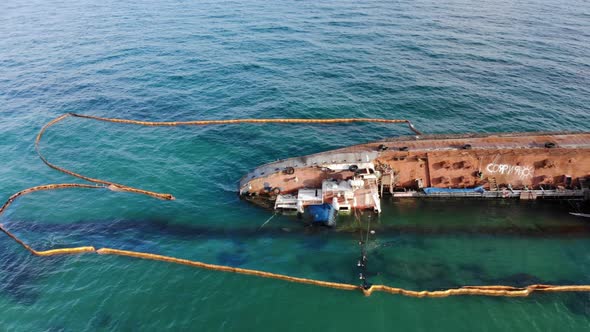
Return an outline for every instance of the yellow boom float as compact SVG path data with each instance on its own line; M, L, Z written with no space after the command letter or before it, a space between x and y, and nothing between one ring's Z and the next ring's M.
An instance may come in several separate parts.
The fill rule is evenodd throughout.
M89 246L54 249L43 251L37 251L0 224L0 230L32 254L38 256L68 255L72 254L95 253L102 255L113 255L160 261L205 269L249 275L323 287L354 291L362 291L367 297L374 292L382 292L420 298L427 297L444 297L460 295L496 296L513 297L525 297L534 292L590 292L590 285L548 285L536 284L523 287L517 287L497 285L487 286L466 286L451 289L431 291L415 291L383 285L372 285L367 288L358 285L339 283L296 277L257 270L210 264L202 262L155 254L109 248L97 248ZM385 119L346 118L340 119L249 119L209 120L178 122L153 122L90 116L71 113L67 113L51 121L42 127L35 140L35 150L42 161L48 166L63 173L85 180L95 184L78 184L74 183L41 185L25 189L10 196L0 209L1 216L13 202L20 197L34 192L52 190L74 188L105 189L130 192L167 200L174 200L174 195L144 190L104 180L92 178L66 169L49 162L41 153L39 145L43 135L48 128L70 117L75 117L107 122L147 126L195 126L248 123L252 124L271 123L306 123L323 124L369 122L380 123L407 123L414 132L422 134L414 128L409 120Z

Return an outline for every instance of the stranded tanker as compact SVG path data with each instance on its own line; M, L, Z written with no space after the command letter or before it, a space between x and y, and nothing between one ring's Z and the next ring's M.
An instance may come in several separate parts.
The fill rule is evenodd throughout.
M506 134L432 135L422 135L391 138L310 155L282 160L263 165L246 174L239 182L240 196L259 205L279 210L291 210L302 213L307 209L326 209L334 211L350 211L354 209L371 209L378 213L381 211L381 197L385 194L397 197L466 197L536 199L561 198L588 198L590 181L590 133L510 133Z

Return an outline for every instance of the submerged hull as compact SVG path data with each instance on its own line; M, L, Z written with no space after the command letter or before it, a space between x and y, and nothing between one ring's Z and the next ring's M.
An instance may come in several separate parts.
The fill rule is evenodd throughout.
M247 174L240 180L239 189L241 196L257 204L278 209L291 209L302 212L306 205L331 203L336 210L371 209L380 212L379 198L387 194L402 197L457 196L466 197L487 197L532 199L554 197L583 197L588 188L586 179L590 180L590 133L512 133L506 134L431 135L399 137L278 161L260 166Z

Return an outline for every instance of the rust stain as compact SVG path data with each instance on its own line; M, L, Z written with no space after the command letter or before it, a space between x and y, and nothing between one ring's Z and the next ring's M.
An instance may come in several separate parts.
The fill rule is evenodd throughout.
M244 177L240 183L241 195L272 195L271 189L278 188L275 193L293 193L302 188L321 188L322 181L329 179L342 180L352 179L355 174L346 167L369 162L381 175L393 173L393 190L416 190L422 187L455 188L470 188L483 185L486 190L498 190L505 187L517 190L575 188L581 185L581 179L590 178L590 133L518 133L510 134L435 136L423 136L395 138L328 151L308 156L288 159L261 166ZM292 174L286 174L284 165L294 165ZM311 165L298 165L307 160L315 162ZM265 171L274 167L275 171Z

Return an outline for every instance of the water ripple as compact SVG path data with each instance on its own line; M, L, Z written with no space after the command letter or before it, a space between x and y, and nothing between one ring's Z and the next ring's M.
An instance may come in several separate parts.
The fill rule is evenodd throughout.
M408 118L426 133L486 132L590 129L590 8L587 1L463 1L257 1L36 1L0 3L0 120L1 190L3 197L31 185L72 180L43 166L34 154L32 142L39 127L64 112L153 120L176 120L281 117L367 117ZM144 128L70 120L48 131L42 145L50 160L88 175L176 195L176 202L161 202L127 194L75 191L36 194L18 201L0 221L35 245L44 248L92 243L98 246L113 246L336 281L356 282L357 238L347 233L332 234L305 226L290 218L277 217L262 231L257 230L270 214L237 199L234 186L242 174L262 163L405 133L408 129L381 125L294 126L253 125L188 128ZM0 238L0 327L14 331L179 330L278 330L326 329L479 330L506 330L582 330L589 326L586 294L544 295L518 300L467 298L426 301L379 295L367 299L354 294L117 257L85 256L48 259L29 257L6 238ZM442 288L467 283L588 282L588 241L558 231L540 239L534 229L584 229L585 225L558 213L532 206L474 206L460 216L453 207L387 204L390 215L382 217L382 246L375 248L372 279L402 286Z

